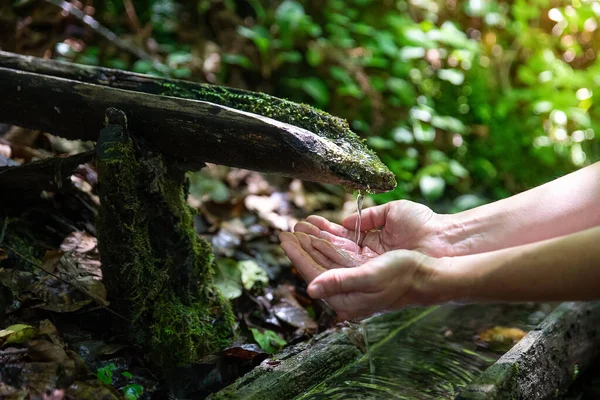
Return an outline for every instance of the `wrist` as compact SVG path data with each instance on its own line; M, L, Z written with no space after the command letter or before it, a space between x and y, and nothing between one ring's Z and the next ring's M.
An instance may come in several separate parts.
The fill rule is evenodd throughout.
M429 304L438 304L456 301L466 301L471 300L474 296L474 292L477 286L478 277L476 268L472 268L472 264L467 256L457 257L428 258L425 262L426 264L423 270L428 272L422 276L426 276L422 285L424 296L429 299Z
M470 254L474 253L473 238L477 236L476 230L477 221L470 220L464 217L464 214L438 214L433 222L431 229L431 235L433 243L437 250L432 255L439 257L454 257Z

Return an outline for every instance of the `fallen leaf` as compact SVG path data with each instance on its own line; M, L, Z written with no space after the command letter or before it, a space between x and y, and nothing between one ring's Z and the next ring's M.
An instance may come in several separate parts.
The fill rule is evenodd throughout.
M24 324L16 324L10 326L5 329L0 331L0 340L4 345L9 344L20 344L25 342L33 338L36 334L36 329L32 326Z
M239 359L252 361L256 361L257 357L263 359L267 357L266 353L261 349L258 345L250 343L251 344L244 344L240 346L235 346L227 348L223 351L223 355L227 357Z
M242 293L242 289L241 272L235 260L227 258L217 258L215 261L216 266L215 285L219 290L221 292L222 296L228 299L234 299L240 297Z
M305 308L300 305L295 296L293 286L289 285L279 285L274 292L274 295L277 299L272 311L278 319L296 328L308 331L315 331L317 328L317 324Z
M264 269L259 266L255 261L251 260L245 260L238 263L238 267L241 272L241 280L244 287L248 290L252 289L257 283L267 284L269 283L269 279Z
M33 361L58 362L59 364L67 359L67 355L65 351L62 346L50 342L45 340L32 340L27 343L28 351L29 349L28 356Z
M527 333L519 328L496 326L481 333L476 340L480 345L487 347L495 351L507 351L522 339Z
M279 336L276 332L266 329L262 330L262 331L256 328L249 328L252 333L254 338L260 347L268 353L273 354L280 350L287 342Z

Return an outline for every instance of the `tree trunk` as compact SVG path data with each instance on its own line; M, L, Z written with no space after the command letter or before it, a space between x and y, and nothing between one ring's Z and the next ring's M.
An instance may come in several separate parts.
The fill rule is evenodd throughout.
M199 361L203 355L221 348L228 343L234 318L228 303L224 301L212 282L212 254L210 245L198 237L193 229L192 213L185 200L184 183L184 172L166 162L161 154L149 150L141 138L129 136L125 114L115 109L108 109L107 114L107 126L101 131L97 146L97 161L101 207L97 225L100 252L103 265L103 279L107 287L112 309L129 318L131 325L127 330L134 341L148 350L153 360L163 365L175 365Z

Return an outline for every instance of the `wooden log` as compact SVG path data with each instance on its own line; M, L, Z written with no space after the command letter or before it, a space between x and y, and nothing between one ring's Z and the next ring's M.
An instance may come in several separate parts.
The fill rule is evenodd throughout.
M538 326L471 384L458 396L456 400L482 400L541 399L556 398L565 392L581 371L588 367L600 353L600 302L588 303L563 303Z
M23 191L32 192L38 192L42 190L55 191L61 189L68 178L78 166L91 160L94 155L94 151L87 151L67 157L54 157L45 159L22 165L17 165L9 164L2 166L0 163L0 186L3 190L3 195L0 202L6 201L10 194L10 190L17 190L16 196L21 196Z
M345 122L312 108L261 94L173 80L160 79L126 72L39 59L0 52L0 121L31 128L40 129L71 139L96 140L107 108L114 107L126 111L132 133L143 136L164 153L190 169L196 169L208 162L294 177L311 181L343 185L351 189L369 189L376 192L392 190L395 186L395 177L375 155L365 147L356 135L349 131ZM271 114L279 120L256 113ZM313 132L298 125L313 127Z
M356 361L363 353L364 343L357 343L357 339L350 334L336 329L320 333L309 342L304 342L286 349L272 358L264 361L259 366L224 389L208 397L212 400L225 399L243 399L270 400L295 398L337 371ZM374 317L375 325L380 324L384 325L391 322L398 325L406 324L408 326L417 321L436 311L437 307L408 309L386 315ZM382 339L389 333L389 329L376 329L370 329L369 342L374 343Z

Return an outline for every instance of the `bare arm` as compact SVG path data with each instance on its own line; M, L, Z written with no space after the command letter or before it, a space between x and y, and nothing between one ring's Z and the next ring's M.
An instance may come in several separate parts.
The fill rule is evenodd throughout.
M583 230L600 225L600 162L592 165L543 185L512 197L457 214L442 216L444 223L440 224L438 234L450 247L449 254L455 256L480 253L525 244L556 237Z
M376 312L401 308L410 305L423 305L456 301L481 302L552 301L571 301L600 299L600 226L572 234L520 246L478 254L454 257L433 258L411 250L393 250L371 259L357 267L322 266L302 248L302 234L282 233L282 247L309 284L307 293L314 298L324 298L338 313L340 317L348 319L370 315Z
M439 266L431 277L431 294L438 293L438 301L455 300L480 301L586 301L600 298L600 227L590 229L553 239L481 254L434 260Z

